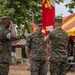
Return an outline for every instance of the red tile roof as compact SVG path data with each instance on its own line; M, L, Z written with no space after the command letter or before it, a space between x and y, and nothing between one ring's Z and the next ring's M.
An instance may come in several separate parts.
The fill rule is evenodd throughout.
M12 42L12 46L24 46L26 41L25 39L20 39L22 40L17 40Z

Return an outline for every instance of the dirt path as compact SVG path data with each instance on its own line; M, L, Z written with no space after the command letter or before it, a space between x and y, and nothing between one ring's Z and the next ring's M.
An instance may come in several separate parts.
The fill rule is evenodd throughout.
M10 68L9 75L30 75L30 71L26 70L26 69L23 65L22 67L18 66L10 66ZM66 75L75 75L75 73L71 72ZM49 71L47 75L51 75L49 73Z

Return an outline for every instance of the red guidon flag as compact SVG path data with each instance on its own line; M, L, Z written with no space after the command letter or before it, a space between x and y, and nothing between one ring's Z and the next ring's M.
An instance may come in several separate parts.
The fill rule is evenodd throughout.
M50 31L54 28L54 24L55 12L55 0L42 0L42 19L43 29L45 30L45 34L48 35Z

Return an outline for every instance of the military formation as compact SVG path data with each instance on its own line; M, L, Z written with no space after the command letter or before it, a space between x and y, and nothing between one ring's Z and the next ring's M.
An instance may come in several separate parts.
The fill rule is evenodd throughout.
M42 31L42 24L41 20L36 21L34 22L36 30L35 31L35 32L29 34L26 38L25 49L28 60L28 63L30 63L30 69L31 75L47 75L48 67L48 63L49 61L50 71L50 75L66 75L67 73L68 53L67 49L68 43L69 38L67 33L61 28L62 24L62 19L61 17L57 17L54 19L55 23L55 29L53 30L46 36L45 35ZM9 71L9 69L12 57L11 54L11 49L12 51L11 44L11 40L14 38L16 38L16 33L13 22L11 20L9 16L5 16L1 18L0 34L0 75L8 75Z

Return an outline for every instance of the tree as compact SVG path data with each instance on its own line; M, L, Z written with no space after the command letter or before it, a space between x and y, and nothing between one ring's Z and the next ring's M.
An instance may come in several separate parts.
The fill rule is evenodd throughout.
M41 9L39 12L39 6L36 4L38 3L37 0L32 0L30 3L30 0L0 0L0 17L4 15L9 15L14 22L16 25L17 23L17 30L19 34L18 35L19 39L20 37L24 37L25 29L29 32L31 32L28 30L31 30L31 24L33 17L32 19L34 13L34 17L35 19L39 19L39 18L41 15ZM22 29L21 27L20 25L24 25L24 27ZM21 32L21 28L22 30Z
M73 9L75 8L75 0L70 0L70 3L69 3L65 5L68 9L69 8L68 12L73 13ZM55 0L58 5L60 2L64 2L64 0Z

